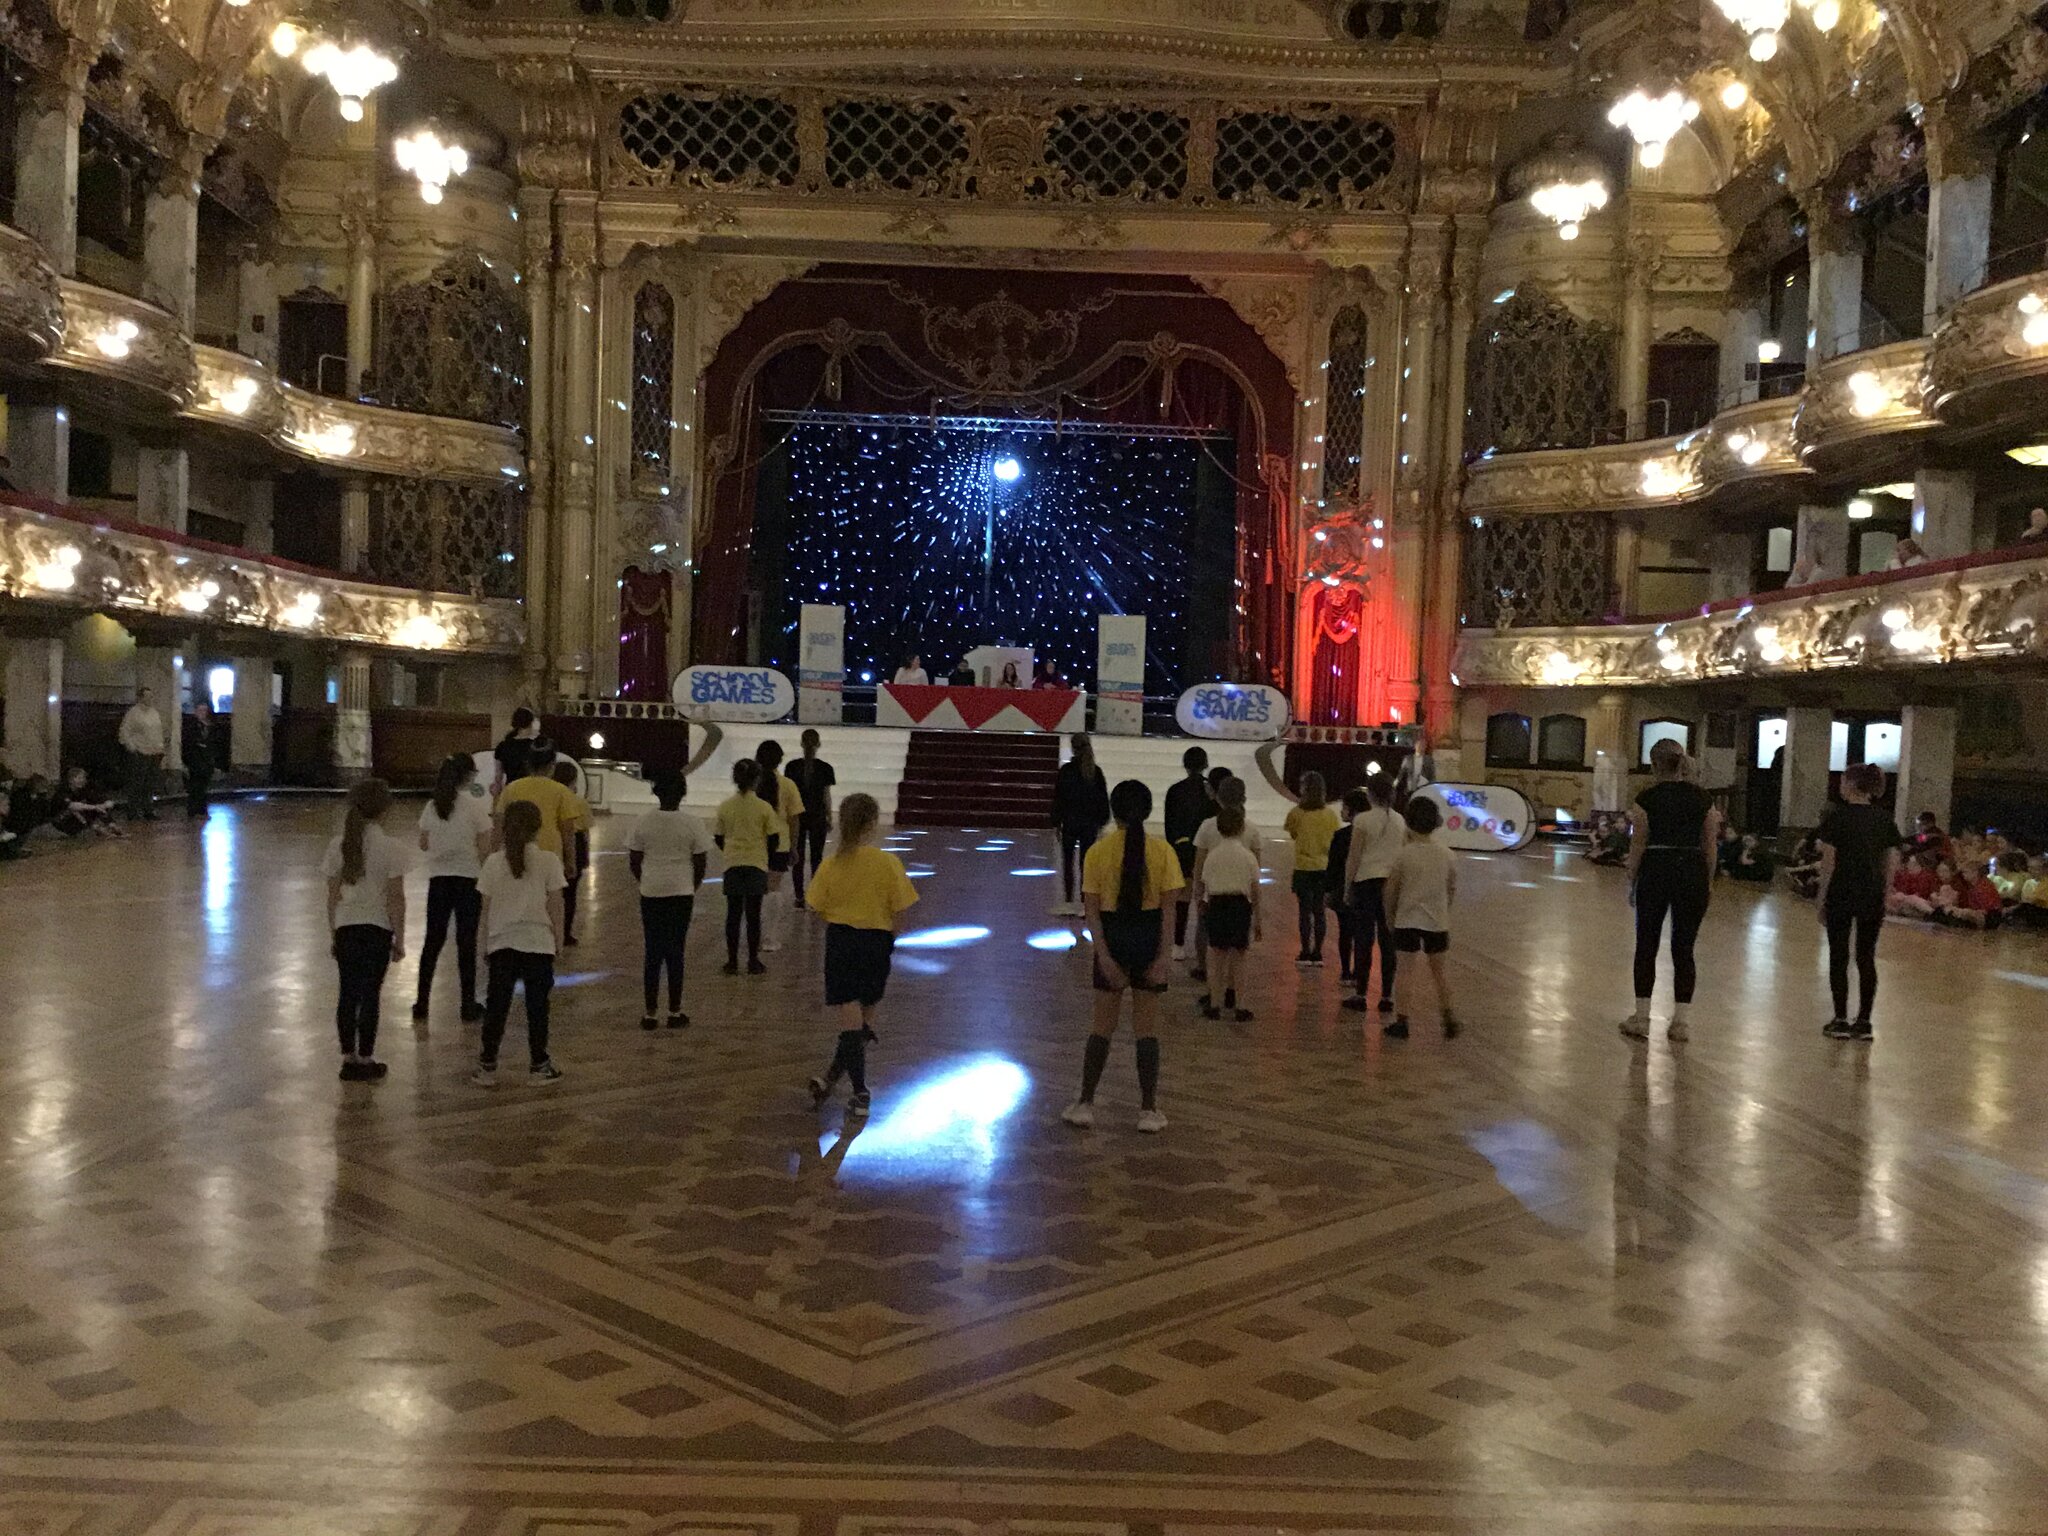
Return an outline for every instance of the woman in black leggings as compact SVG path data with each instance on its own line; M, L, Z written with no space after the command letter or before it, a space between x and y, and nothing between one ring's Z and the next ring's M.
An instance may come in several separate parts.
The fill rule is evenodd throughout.
M1089 737L1076 733L1071 739L1072 757L1060 767L1056 776L1051 819L1056 832L1063 886L1063 902L1053 909L1053 915L1079 916L1082 908L1077 904L1076 878L1083 856L1099 837L1110 818L1110 799L1106 778L1096 762Z
M1618 1026L1625 1037L1648 1039L1658 953L1667 917L1670 921L1675 1000L1666 1037L1673 1041L1685 1041L1696 978L1693 947L1708 906L1712 863L1722 817L1703 789L1684 778L1685 753L1673 739L1656 742L1650 756L1657 781L1637 797L1628 865L1636 916L1634 963L1634 1011Z
M1819 856L1817 907L1826 934L1833 1016L1822 1032L1831 1039L1867 1042L1872 1038L1872 1014L1878 983L1876 948L1885 913L1885 898L1895 874L1899 836L1890 816L1873 802L1885 793L1884 771L1871 764L1854 764L1843 773L1840 784L1841 804L1834 806L1815 835ZM1849 1013L1849 969L1852 946L1858 978L1858 1008L1853 1020Z

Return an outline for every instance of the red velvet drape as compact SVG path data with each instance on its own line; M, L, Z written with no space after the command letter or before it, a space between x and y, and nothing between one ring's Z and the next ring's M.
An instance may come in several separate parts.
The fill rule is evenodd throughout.
M665 571L644 572L630 565L623 573L620 588L620 630L619 675L620 696L625 699L655 701L669 698L668 645L671 610L671 579Z
M1364 608L1362 591L1350 586L1316 588L1315 637L1310 670L1311 693L1305 718L1307 723L1322 725L1355 725L1360 657L1360 630Z
M810 409L950 415L964 414L1202 427L1234 438L1238 512L1237 603L1231 630L1235 677L1287 686L1294 642L1291 536L1293 389L1279 360L1229 306L1182 278L826 266L785 284L747 315L721 345L704 377L706 478L693 605L693 655L699 661L740 661L758 466L789 430L767 414ZM978 326L1005 300L1021 311Z

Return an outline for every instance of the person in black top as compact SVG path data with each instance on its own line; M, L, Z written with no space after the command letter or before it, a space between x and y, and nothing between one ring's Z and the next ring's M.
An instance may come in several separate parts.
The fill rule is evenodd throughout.
M1885 792L1884 770L1870 764L1856 764L1845 770L1841 782L1842 803L1833 807L1814 836L1819 852L1818 910L1827 937L1833 1016L1823 1033L1834 1039L1869 1041L1872 1037L1872 1010L1878 982L1875 953L1898 855L1899 836L1890 816L1872 802ZM1859 1006L1853 1023L1848 1016L1848 970L1852 933L1858 978Z
M1670 919L1675 1001L1666 1037L1679 1042L1688 1038L1688 1014L1696 983L1694 944L1708 906L1711 874L1722 816L1702 787L1685 780L1686 754L1675 740L1657 741L1649 756L1657 781L1637 796L1628 866L1636 915L1634 966L1635 1010L1618 1026L1626 1037L1648 1039L1657 956L1667 915Z
M801 757L790 764L784 774L798 789L804 804L804 812L792 852L793 905L804 907L806 883L822 859L832 821L832 792L837 777L832 765L817 755L822 740L817 729L805 729L800 736Z
M529 767L528 757L531 742L539 736L539 723L534 712L526 707L518 707L513 711L510 730L492 751L499 769L497 780L492 791L494 801L497 792L507 784L527 775Z
M205 697L195 699L192 716L185 723L181 736L181 761L184 768L188 819L208 820L210 787L215 771L213 728L214 718L210 703Z
M1051 819L1059 843L1064 899L1053 915L1075 916L1081 913L1076 897L1076 881L1082 854L1099 836L1110 819L1110 798L1105 776L1095 760L1090 739L1079 732L1072 737L1072 756L1058 771L1054 788Z
M1180 863L1185 884L1177 899L1174 920L1174 960L1187 960L1186 937L1196 852L1193 840L1202 823L1215 811L1207 780L1208 760L1205 749L1193 745L1182 754L1186 776L1168 789L1164 797L1164 832Z
M963 655L947 678L948 685L954 687L969 687L978 684L977 674L967 658Z

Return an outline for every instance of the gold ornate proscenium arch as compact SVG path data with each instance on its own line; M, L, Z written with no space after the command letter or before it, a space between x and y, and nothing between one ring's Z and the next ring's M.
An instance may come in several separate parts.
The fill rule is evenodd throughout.
M1027 419L1205 426L1237 439L1238 611L1233 614L1233 664L1237 674L1285 683L1292 650L1291 442L1272 436L1292 423L1292 389L1281 361L1230 307L1184 279L939 269L909 272L827 267L780 285L726 338L705 374L704 495L700 503L693 654L700 659L738 658L757 468L764 455L764 414L816 406L920 414L1001 414Z

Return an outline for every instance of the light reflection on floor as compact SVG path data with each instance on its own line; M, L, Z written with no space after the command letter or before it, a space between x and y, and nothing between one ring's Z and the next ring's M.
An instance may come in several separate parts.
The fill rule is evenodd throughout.
M1022 867L1010 869L1009 873L1013 876L1020 877L1049 877L1059 873L1055 869L1047 867Z
M1044 951L1063 951L1073 949L1080 941L1074 931L1064 928L1047 928L1031 934L1026 941L1032 949Z
M2008 970L1998 970L1993 972L1997 978L2024 986L2048 991L2048 975Z
M881 1178L930 1182L986 1183L995 1169L1000 1125L1025 1100L1031 1079L1022 1066L1007 1058L990 1054L945 1063L901 1092L892 1091L867 1128L858 1130L844 1152L841 1165ZM836 1132L820 1136L820 1155L833 1151L841 1136Z
M957 948L977 943L989 937L992 930L983 925L951 925L918 930L898 936L897 948L924 949L946 949Z
M1566 1153L1553 1131L1532 1119L1517 1119L1471 1129L1465 1133L1464 1140L1491 1164L1500 1183L1533 1215L1562 1226L1557 1208L1573 1194L1565 1178Z

